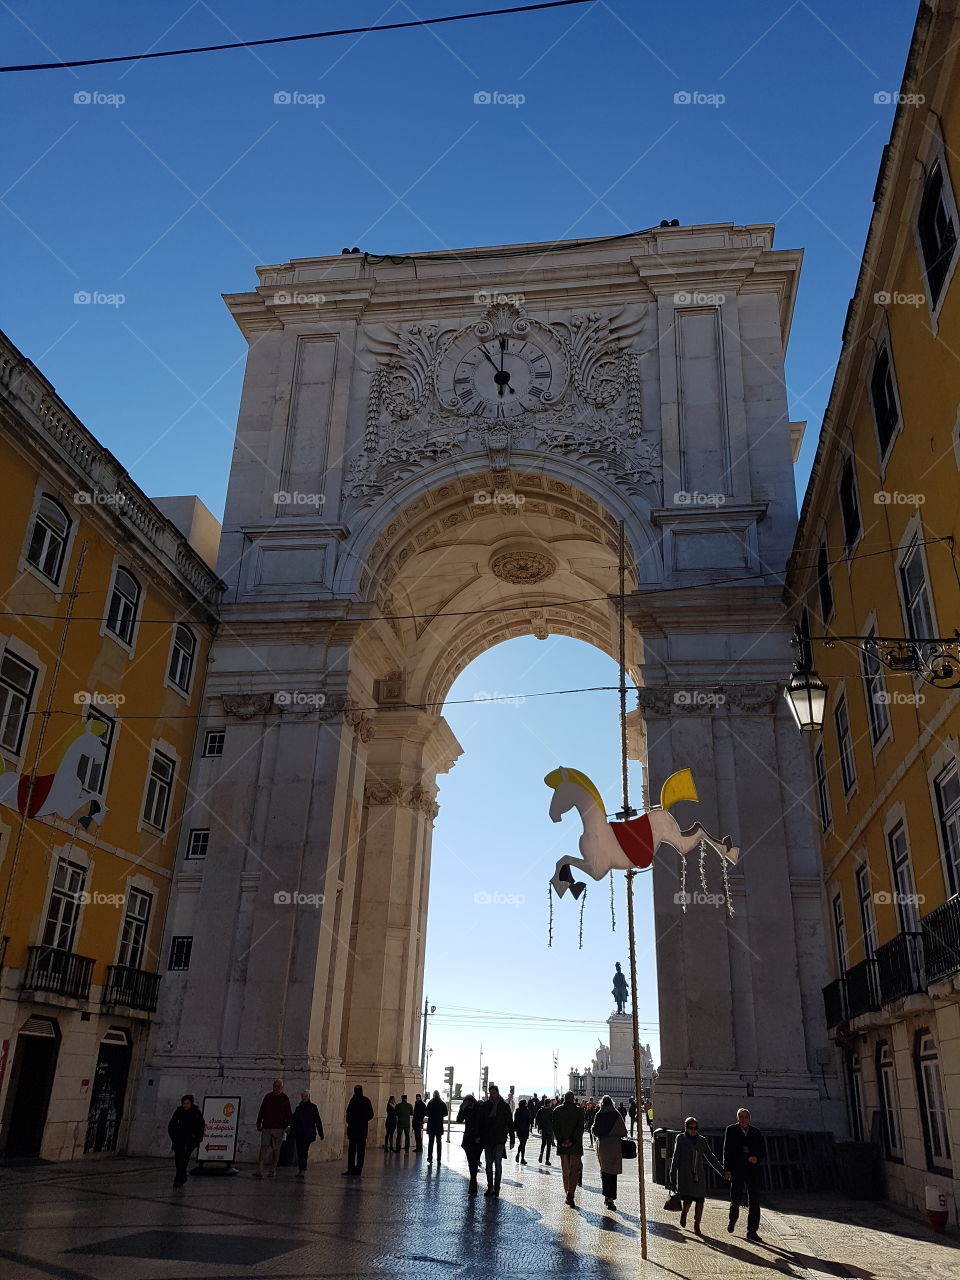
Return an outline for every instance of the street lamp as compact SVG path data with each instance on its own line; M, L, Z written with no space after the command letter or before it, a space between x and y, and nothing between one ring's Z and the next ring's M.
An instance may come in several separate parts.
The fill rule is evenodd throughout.
M794 669L784 690L784 694L799 730L803 732L815 732L822 728L826 702L826 687L811 665L809 638L796 625L792 644L798 649L798 657L794 665Z
M880 664L895 674L915 676L935 688L948 689L960 688L960 631L949 638L937 637L897 638L870 636L811 636L798 625L794 630L793 644L798 650L798 657L784 692L798 728L804 732L819 731L823 726L827 689L812 665L811 644L815 642L830 648L846 644L856 649L875 664Z

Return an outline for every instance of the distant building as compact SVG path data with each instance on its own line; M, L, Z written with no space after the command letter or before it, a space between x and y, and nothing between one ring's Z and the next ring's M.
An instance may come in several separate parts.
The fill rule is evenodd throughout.
M202 864L207 832L180 830L205 671L222 585L203 558L130 480L125 469L76 418L33 364L0 333L0 469L5 481L0 518L0 1049L0 1149L5 1155L59 1160L122 1147L163 970L185 966L180 939L161 955L161 939L180 845L187 870ZM201 524L208 549L215 522L207 512ZM178 500L184 511L196 512L191 500Z
M884 151L862 266L845 325L844 342L804 505L788 580L789 598L804 606L814 664L827 689L822 732L809 734L815 786L808 802L819 818L824 906L835 977L823 991L826 1019L847 1086L849 1136L880 1143L888 1198L922 1211L928 1186L958 1201L960 1164L960 700L956 689L933 687L909 671L910 651L930 654L922 639L953 634L960 618L956 544L960 477L960 284L956 273L960 255L960 20L955 3L921 4L889 143ZM904 637L908 668L899 671L849 640L828 648L821 640L830 637Z

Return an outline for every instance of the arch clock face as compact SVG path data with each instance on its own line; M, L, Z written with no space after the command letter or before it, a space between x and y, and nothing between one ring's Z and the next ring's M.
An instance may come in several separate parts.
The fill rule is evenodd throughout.
M448 356L439 378L441 398L447 406L463 414L476 414L494 420L507 420L527 412L535 412L557 402L565 381L565 371L561 353L554 343L545 340L531 325L527 332L519 334L501 334L482 338L473 333L457 342Z

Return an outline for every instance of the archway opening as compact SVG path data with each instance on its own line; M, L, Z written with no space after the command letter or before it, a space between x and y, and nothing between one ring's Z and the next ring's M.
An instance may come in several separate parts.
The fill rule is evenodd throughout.
M428 1017L425 1053L428 1088L442 1088L444 1069L452 1064L463 1093L478 1090L484 1065L505 1094L512 1085L517 1095L567 1088L570 1070L584 1071L611 1035L607 1021L615 1011L611 983L616 961L629 973L624 875L619 871L599 882L588 880L585 896L550 900L549 882L560 854L575 853L582 828L575 811L555 825L548 816L551 794L543 775L559 765L578 767L595 781L610 815L621 805L621 777L616 664L595 646L563 635L540 639L527 636L496 644L469 662L451 686L442 713L465 751L457 765L439 784L440 814L434 827L424 991L436 1011ZM651 876L636 879L640 1039L658 1060L658 1005ZM643 808L643 781L640 763L630 762L630 782L634 806Z

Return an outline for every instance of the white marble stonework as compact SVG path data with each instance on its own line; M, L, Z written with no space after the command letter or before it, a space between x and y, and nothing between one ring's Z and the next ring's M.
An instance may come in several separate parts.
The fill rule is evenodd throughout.
M260 269L257 289L226 300L250 345L217 572L229 585L206 688L204 729L226 730L224 756L197 759L184 826L212 829L205 861L182 861L167 934L194 938L189 970L165 973L160 1017L145 1071L133 1149L163 1151L165 1123L182 1091L242 1093L241 1156L251 1154L257 1102L278 1072L336 1118L352 1083L362 1080L379 1109L386 1094L417 1089L425 930L437 777L453 765L461 750L436 707L470 659L510 636L566 634L614 652L617 527L624 520L630 557L629 664L640 694L630 736L654 791L674 768L693 767L703 802L676 807L681 826L696 818L743 849L731 878L736 914L697 904L681 913L675 856L658 857L655 874L662 1054L657 1085L657 1119L672 1125L693 1110L707 1126L727 1121L747 1096L759 1125L834 1128L837 1081L821 1073L823 960L807 763L778 692L791 661L780 585L797 518L783 364L801 253L773 250L773 227L720 225L661 229L598 241L489 247L371 261L364 255L307 259ZM340 1126L331 1122L325 1154L339 1152Z

